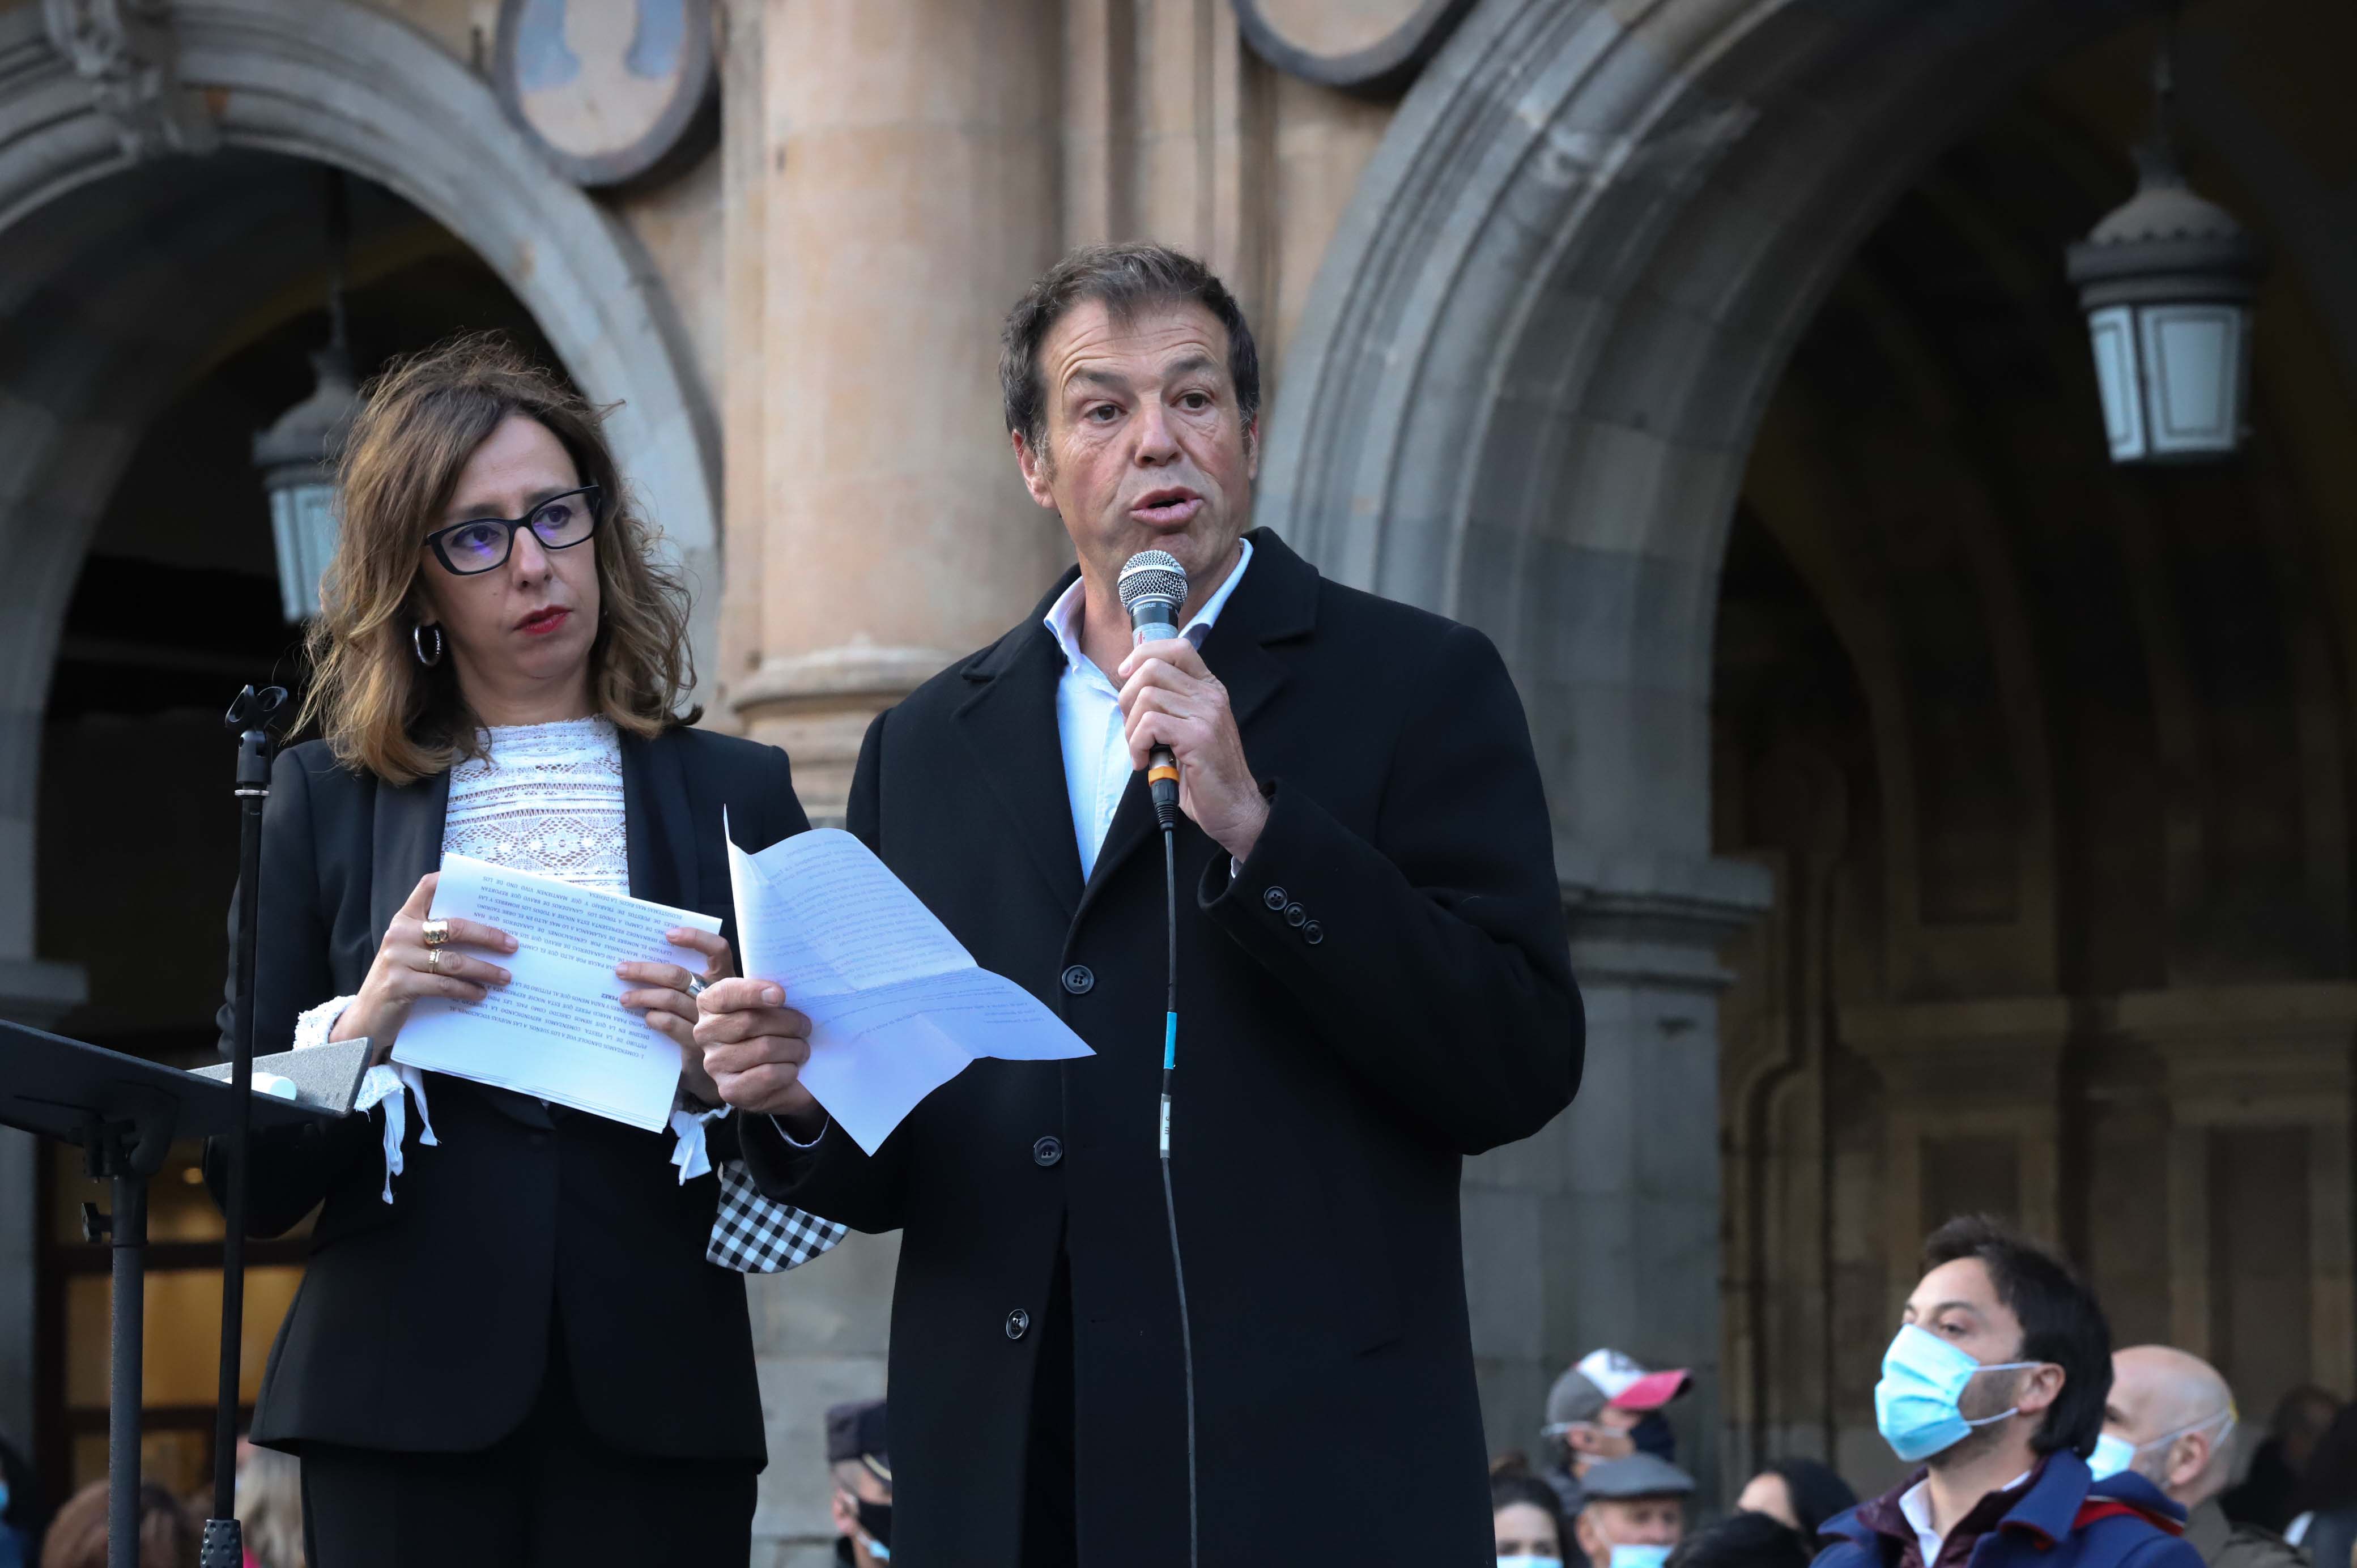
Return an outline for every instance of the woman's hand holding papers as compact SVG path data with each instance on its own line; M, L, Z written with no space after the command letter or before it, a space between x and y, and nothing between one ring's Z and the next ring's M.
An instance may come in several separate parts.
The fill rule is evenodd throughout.
M338 1018L328 1036L336 1042L365 1036L371 1042L371 1061L385 1060L414 1003L424 997L441 996L469 1004L483 999L490 985L507 985L511 976L504 968L455 950L462 946L506 953L516 950L515 940L503 931L468 919L450 918L445 945L429 947L423 934L439 874L427 874L392 921L355 1001Z
M648 1024L681 1047L683 1090L693 1098L708 1106L721 1102L721 1093L707 1072L693 1032L698 1015L697 1000L689 988L694 978L684 967L676 964L630 961L617 965L617 976L642 986L621 994L623 1007L643 1012ZM670 929L665 936L673 944L702 951L709 961L703 978L708 984L724 981L733 972L733 958L727 942L720 935L683 927Z
M784 991L774 983L734 978L710 985L698 999L701 1015L694 1027L694 1042L703 1048L704 1063L723 1099L742 1112L774 1115L797 1141L809 1141L824 1129L824 1113L799 1076L809 1058L812 1024L806 1015L784 1005Z

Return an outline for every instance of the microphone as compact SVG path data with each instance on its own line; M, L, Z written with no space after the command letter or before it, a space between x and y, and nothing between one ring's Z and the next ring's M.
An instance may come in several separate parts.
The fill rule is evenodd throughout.
M1195 1382L1191 1334L1171 1167L1171 1127L1178 1015L1179 953L1175 839L1179 779L1173 755L1167 746L1157 745L1150 749L1147 779L1165 851L1167 969L1166 1015L1157 1145L1173 1260L1185 1395L1189 1568L1199 1562L1199 1520ZM1133 554L1116 578L1118 596L1132 618L1135 644L1180 636L1177 621L1187 595L1187 575L1181 564L1166 551L1151 550Z
M1166 551L1147 550L1132 555L1116 579L1118 595L1132 619L1135 644L1179 637L1177 621L1187 595L1188 579L1182 564ZM1171 750L1158 744L1150 750L1147 779L1158 824L1167 830L1176 826L1179 778Z

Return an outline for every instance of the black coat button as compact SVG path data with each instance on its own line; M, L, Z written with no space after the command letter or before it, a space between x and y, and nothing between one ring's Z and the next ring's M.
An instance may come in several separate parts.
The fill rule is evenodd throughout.
M1265 907L1273 911L1281 910L1288 901L1286 890L1279 886L1273 886L1265 889L1264 896Z
M1036 1140L1030 1151L1035 1163L1041 1167L1053 1166L1060 1161L1063 1152L1060 1138L1049 1134Z
M1062 973L1060 979L1063 988L1071 994L1080 995L1089 993L1093 987L1094 978L1092 971L1084 965L1075 964L1066 969Z
M1030 1316L1027 1310L1018 1307L1008 1314L1005 1323L1005 1331L1009 1340L1019 1340L1027 1333L1030 1324Z
M1310 920L1302 929L1301 933L1304 940L1308 945L1316 946L1322 942L1324 934L1321 924L1315 920Z
M1283 917L1288 925L1297 929L1302 928L1307 920L1307 913L1304 907L1297 902L1288 905L1283 912Z

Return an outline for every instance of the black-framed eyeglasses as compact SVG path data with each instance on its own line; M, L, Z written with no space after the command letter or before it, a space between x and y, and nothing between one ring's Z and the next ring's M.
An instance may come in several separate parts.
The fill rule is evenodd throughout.
M445 569L455 575L475 575L499 568L509 560L517 531L529 527L543 548L551 551L577 545L591 537L603 517L602 487L593 484L544 499L521 519L475 519L444 527L427 535L425 542Z

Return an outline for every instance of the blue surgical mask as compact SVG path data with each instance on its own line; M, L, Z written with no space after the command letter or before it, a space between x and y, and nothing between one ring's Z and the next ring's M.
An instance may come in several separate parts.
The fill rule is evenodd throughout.
M2139 1448L2111 1434L2106 1433L2100 1435L2088 1462L2091 1476L2096 1479L2104 1479L2130 1470Z
M1961 1414L1961 1397L1973 1378L1984 1372L2025 1369L2043 1363L2028 1361L1983 1365L1965 1352L1914 1324L1902 1325L1886 1354L1875 1395L1878 1427L1900 1459L1911 1462L1937 1455L1965 1437L1974 1428L2003 1421L2017 1412L2012 1409L1970 1422Z
M1509 1556L1501 1556L1496 1559L1497 1568L1562 1568L1561 1559L1555 1557L1517 1554Z
M1614 1544L1610 1550L1610 1568L1663 1568L1672 1549L1666 1545L1641 1544Z
M2235 1418L2234 1408L2231 1405L2199 1422L2179 1428L2136 1445L2107 1432L2101 1434L2088 1463L2092 1477L2100 1480L2131 1470L2139 1453L2169 1444L2179 1437L2211 1426L2224 1419L2229 1423L2226 1433L2221 1433L2218 1443L2222 1445Z

